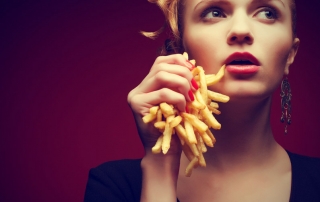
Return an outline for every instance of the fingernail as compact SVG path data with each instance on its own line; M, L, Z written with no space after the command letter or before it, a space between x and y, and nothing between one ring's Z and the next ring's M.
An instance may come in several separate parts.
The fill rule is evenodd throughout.
M186 60L187 64L187 67L192 68L196 67L188 60Z
M189 97L191 101L194 101L194 96L191 90L189 90L188 93Z
M185 110L188 114L189 112L188 107L186 105Z
M197 83L193 78L191 81L192 86L197 90L199 87Z

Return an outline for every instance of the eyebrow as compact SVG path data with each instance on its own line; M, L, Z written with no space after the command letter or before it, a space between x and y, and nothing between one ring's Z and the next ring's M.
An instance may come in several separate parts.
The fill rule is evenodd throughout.
M252 0L252 3L267 2L276 1L281 3L283 6L284 8L285 6L285 5L282 0Z
M204 3L213 2L215 2L223 4L230 4L230 1L226 0L228 1L224 0L203 0L199 2L194 8L194 10L196 10L198 6ZM255 1L257 0L253 0Z
M195 11L198 6L199 5L206 2L217 2L227 4L231 2L227 0L204 0L200 1L195 7L194 9ZM283 6L284 8L285 6L285 5L282 0L252 0L251 4L252 3L256 3L267 2L275 1L280 2Z

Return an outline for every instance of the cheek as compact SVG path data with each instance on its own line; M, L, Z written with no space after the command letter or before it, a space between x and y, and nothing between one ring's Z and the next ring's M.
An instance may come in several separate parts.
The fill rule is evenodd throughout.
M267 30L262 28L258 26L256 28L255 45L259 48L265 49L264 50L264 55L267 56L268 63L272 62L277 68L285 69L284 68L286 65L288 56L290 52L292 45L293 40L292 38L292 34L291 27L289 26L284 26L280 24L279 26L271 27L271 28ZM265 30L267 31L262 32L261 30Z
M196 29L186 29L183 39L185 49L189 54L191 59L196 59L197 65L201 66L205 69L206 73L215 73L219 69L222 64L217 61L221 61L219 54L220 55L223 51L220 50L224 47L226 42L222 41L223 36L213 30L209 29Z
M259 40L257 38L257 45L256 50L262 49L264 51L259 52L262 59L262 66L263 66L261 74L259 76L260 81L263 81L268 89L268 92L271 93L278 87L284 75L287 62L288 56L290 52L292 44L292 40L291 37L287 31L273 33L277 35L271 35L263 37L263 34L261 34Z
M269 59L272 60L277 63L276 66L284 68L286 66L287 60L290 50L292 43L292 41L288 40L289 39L285 37L281 38L280 37L275 40L269 43L270 49L269 47L269 51L273 54L270 54L274 57Z

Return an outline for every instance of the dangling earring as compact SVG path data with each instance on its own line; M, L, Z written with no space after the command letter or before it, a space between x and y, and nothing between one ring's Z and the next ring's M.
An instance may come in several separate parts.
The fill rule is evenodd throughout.
M287 134L287 126L291 124L291 97L292 97L290 85L287 77L285 77L282 82L281 85L281 94L280 92L281 100L281 109L282 111L281 122L285 124L285 134Z

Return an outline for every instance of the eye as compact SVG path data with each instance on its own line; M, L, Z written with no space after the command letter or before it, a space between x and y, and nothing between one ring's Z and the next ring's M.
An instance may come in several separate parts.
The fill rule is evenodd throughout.
M222 18L226 17L225 15L220 8L212 7L207 9L203 12L202 11L201 18L203 18L209 20L215 18Z
M269 8L263 8L256 14L255 18L256 17L263 20L269 20L273 21L277 19L278 19L277 13L275 9Z

